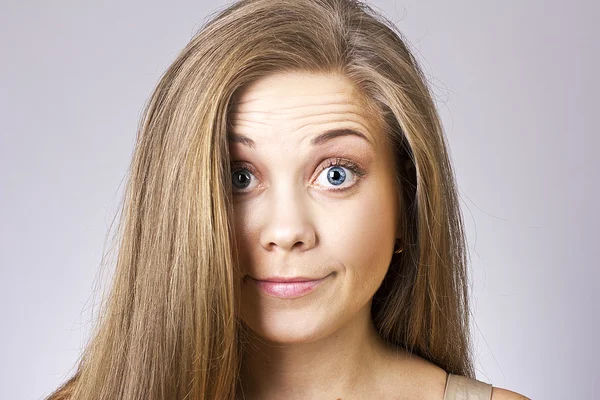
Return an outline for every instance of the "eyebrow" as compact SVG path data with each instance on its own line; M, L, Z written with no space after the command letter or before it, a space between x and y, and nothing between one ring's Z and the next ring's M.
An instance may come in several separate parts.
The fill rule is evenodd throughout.
M335 129L329 130L313 138L310 142L311 146L317 146L322 144L337 137L346 136L353 136L360 137L372 146L373 146L369 140L364 134L359 131L353 129L347 128L343 128L341 129ZM229 132L227 136L229 141L243 144L251 148L255 148L256 146L255 142L251 139L243 135L232 133L234 132Z

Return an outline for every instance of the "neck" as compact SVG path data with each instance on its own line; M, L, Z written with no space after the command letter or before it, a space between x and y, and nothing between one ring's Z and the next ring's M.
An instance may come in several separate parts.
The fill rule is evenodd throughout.
M281 398L291 399L322 398L347 398L346 394L364 392L369 385L373 385L386 363L383 359L387 346L374 327L370 313L371 301L353 319L340 328L314 341L298 343L276 343L268 342L249 333L244 349L241 372L241 388L245 399L258 398L262 399Z

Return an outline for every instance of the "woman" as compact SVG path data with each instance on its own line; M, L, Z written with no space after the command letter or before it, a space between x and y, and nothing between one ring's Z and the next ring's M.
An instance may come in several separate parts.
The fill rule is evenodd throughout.
M120 246L111 294L75 373L50 399L421 399L522 399L522 395L475 380L469 337L465 241L454 179L438 114L420 68L392 23L364 4L346 0L253 0L237 2L214 17L189 43L161 79L146 108L133 157L120 224Z

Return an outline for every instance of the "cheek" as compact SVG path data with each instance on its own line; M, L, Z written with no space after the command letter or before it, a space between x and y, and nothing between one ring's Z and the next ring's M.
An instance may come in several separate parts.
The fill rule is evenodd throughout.
M254 247L258 246L258 243L251 244L252 237L252 224L255 223L251 208L244 205L236 205L235 208L233 221L235 238L237 243L238 253L240 265L243 273L248 273L246 266L249 261L251 249Z
M346 217L338 222L338 227L335 231L330 233L330 237L337 242L332 247L336 253L337 258L341 260L346 267L353 286L357 289L361 287L375 291L386 273L392 256L396 228L395 223L395 206L393 196L384 189L370 188L362 192L361 197L354 202L350 203L343 213Z

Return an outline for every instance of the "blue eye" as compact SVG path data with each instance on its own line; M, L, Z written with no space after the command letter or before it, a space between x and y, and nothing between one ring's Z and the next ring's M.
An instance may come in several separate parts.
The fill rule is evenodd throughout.
M320 183L319 186L328 186L327 183L340 188L329 189L330 191L341 192L351 188L364 174L363 170L355 164L343 159L338 158L329 160L323 170L326 171L325 178L326 176L326 182ZM350 178L350 185L341 186ZM320 180L321 176L320 174L317 182ZM347 177L350 175L351 178Z
M333 168L328 171L327 176L328 181L333 184L336 185L342 184L346 179L346 173L343 168L338 166L334 166Z
M326 164L322 167L321 172L317 180L318 186L328 187L329 186L335 188L326 190L333 192L342 192L352 187L359 179L365 175L364 170L354 163L340 158L329 159ZM242 194L251 190L249 188L254 178L254 169L250 164L244 163L235 163L232 167L232 183L235 193ZM341 186L350 178L351 185ZM326 176L326 181L319 183L321 176ZM324 170L327 174L321 174ZM235 168L236 164L240 167Z

